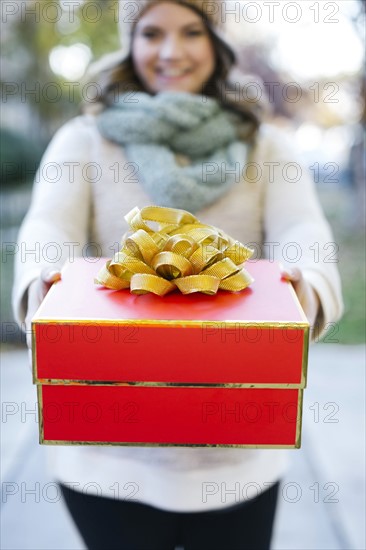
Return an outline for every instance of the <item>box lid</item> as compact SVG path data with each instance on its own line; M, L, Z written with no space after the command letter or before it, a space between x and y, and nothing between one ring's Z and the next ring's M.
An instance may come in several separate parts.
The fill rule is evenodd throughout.
M255 280L249 288L237 293L219 291L214 297L201 294L186 295L176 292L160 297L151 294L136 296L127 290L113 291L94 284L94 279L106 259L79 258L66 264L62 272L62 280L53 285L33 319L34 335L34 377L36 381L48 380L63 381L71 380L103 382L157 382L266 385L287 384L291 387L305 387L309 324L302 310L291 284L281 279L279 263L263 260L247 262L246 267Z

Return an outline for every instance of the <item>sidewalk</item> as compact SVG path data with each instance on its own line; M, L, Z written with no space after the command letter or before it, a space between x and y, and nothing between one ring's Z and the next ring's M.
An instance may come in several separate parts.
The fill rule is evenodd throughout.
M311 349L309 362L308 383L304 396L302 449L289 451L290 467L283 482L272 550L364 550L366 546L364 527L365 507L365 346L342 346L331 344L316 344ZM1 430L2 456L1 549L9 550L84 550L84 546L68 515L51 479L47 477L45 466L45 448L38 444L38 428L35 415L36 394L27 365L27 352L19 350L1 352L1 383L2 417Z

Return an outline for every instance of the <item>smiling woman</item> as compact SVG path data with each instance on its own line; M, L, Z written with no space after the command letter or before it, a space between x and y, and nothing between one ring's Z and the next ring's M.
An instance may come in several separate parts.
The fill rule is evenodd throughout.
M183 91L197 93L203 89L214 73L215 67L215 52L206 26L199 15L192 10L184 6L163 3L150 10L140 18L134 30L132 45L132 57L137 75L146 88L153 93L169 90Z
M258 127L261 114L266 105L261 101L253 101L246 87L248 82L242 74L238 76L235 70L236 55L223 28L225 18L224 7L225 3L220 0L209 2L205 0L172 1L158 0L140 0L136 3L120 1L119 27L123 46L119 51L106 56L91 66L90 75L98 79L99 85L95 101L84 103L84 111L94 113L98 107L114 106L123 92L147 92L152 95L165 91L177 91L198 94L216 99L231 112L237 113L241 116L236 122L240 137L246 140L253 136ZM131 13L131 4L136 9ZM130 101L134 101L131 94Z

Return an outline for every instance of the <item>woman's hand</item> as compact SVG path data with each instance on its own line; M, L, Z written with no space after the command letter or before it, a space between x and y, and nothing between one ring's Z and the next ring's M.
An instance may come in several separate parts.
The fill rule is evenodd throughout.
M34 315L53 283L61 279L61 273L54 269L47 267L42 270L40 277L31 283L28 290L28 303L27 312L25 320L27 345L31 353L32 343L32 333L31 322Z
M292 284L302 307L309 322L311 327L314 326L320 307L320 302L317 294L311 286L305 279L301 271L297 268L290 269L282 269L282 278L289 280Z

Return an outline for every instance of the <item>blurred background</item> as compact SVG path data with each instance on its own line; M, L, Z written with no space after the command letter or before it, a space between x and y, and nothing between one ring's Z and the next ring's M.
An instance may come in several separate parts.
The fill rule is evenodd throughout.
M271 2L227 2L226 22L227 30L236 40L240 67L246 72L257 76L262 80L261 90L248 86L248 97L266 93L271 112L271 121L291 132L317 185L325 211L333 227L338 250L345 297L346 311L336 336L337 342L347 344L364 342L365 330L363 292L365 280L364 264L365 194L365 74L363 69L364 55L365 2L361 0L344 0L336 2L276 2L270 7ZM2 1L1 64L2 112L1 121L1 183L2 239L4 243L14 243L19 225L28 207L34 174L42 154L53 134L65 121L79 113L81 100L91 98L97 89L84 80L88 64L121 47L117 26L119 3L115 0ZM10 290L12 275L12 255L2 256L2 319L11 323ZM4 343L20 341L19 333L10 329L3 337Z
M364 549L364 446L363 442L365 333L365 165L366 81L364 66L366 4L364 0L269 2L258 1L227 2L227 31L236 39L239 64L243 71L259 78L270 108L269 120L290 132L317 186L322 204L334 232L344 293L345 315L325 341L314 346L309 360L316 366L304 404L304 448L293 456L291 471L297 482L313 488L314 478L325 487L330 474L344 490L337 509L310 505L291 511L292 498L285 499L274 548L357 548ZM70 118L80 113L80 101L93 97L96 89L86 84L85 75L90 63L121 47L117 26L119 3L115 0L49 0L5 1L1 2L1 187L0 191L2 248L1 271L1 308L3 401L35 403L29 378L24 376L26 357L24 339L14 323L10 305L13 267L12 247L16 241L18 229L29 205L34 176L42 154L55 131ZM28 519L22 518L23 533L17 529L19 508L14 501L3 500L6 534L2 548L83 548L63 509L57 508L58 523L52 524L55 512L45 511L43 502L37 512L27 507ZM42 450L37 446L35 425L18 425L14 414L13 423L3 420L5 470L2 479L45 479ZM318 528L311 541L299 514L310 514ZM328 403L337 404L340 416L336 423L327 423L325 412ZM37 533L41 509L43 519L49 517L54 530L48 535ZM24 473L21 453L31 456L32 469ZM323 416L323 422L315 419L316 404ZM298 529L303 529L303 543L298 538ZM348 461L350 449L353 459L352 469ZM326 439L328 453L321 450ZM67 537L61 546L59 536ZM341 460L349 467L342 469Z

